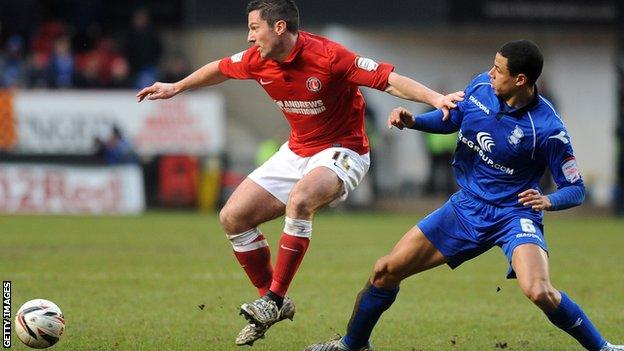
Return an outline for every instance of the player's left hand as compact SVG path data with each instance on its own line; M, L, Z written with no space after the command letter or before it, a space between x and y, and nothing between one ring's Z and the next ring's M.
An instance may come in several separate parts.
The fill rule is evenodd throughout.
M398 107L393 110L388 118L387 123L388 128L392 128L393 125L400 130L402 130L405 128L411 128L415 123L413 115L410 111L402 107Z
M457 107L456 102L463 101L465 95L463 91L458 91L453 93L445 95L440 95L440 97L433 107L443 110L443 121L448 120L450 115L450 110Z
M541 194L538 190L534 189L529 189L518 194L519 200L517 201L526 207L532 206L530 207L536 211L548 211L552 206L551 202L547 196Z

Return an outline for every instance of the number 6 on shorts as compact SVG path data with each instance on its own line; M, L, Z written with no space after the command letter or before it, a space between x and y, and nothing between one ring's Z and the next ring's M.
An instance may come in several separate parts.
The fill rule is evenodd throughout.
M536 233L536 229L534 225L532 220L527 218L521 218L520 221L521 227L523 232L528 233Z

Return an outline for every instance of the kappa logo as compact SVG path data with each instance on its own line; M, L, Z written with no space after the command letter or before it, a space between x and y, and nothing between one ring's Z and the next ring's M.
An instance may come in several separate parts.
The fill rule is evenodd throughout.
M495 144L490 134L486 132L479 132L477 135L477 141L480 145L481 149L491 153L492 149L495 145Z
M322 86L321 80L315 77L311 77L307 79L306 84L308 91L315 93L319 92L321 90Z
M556 135L548 137L548 139L557 139L561 141L565 144L567 144L570 142L568 138L566 138L566 133L565 131L561 131Z

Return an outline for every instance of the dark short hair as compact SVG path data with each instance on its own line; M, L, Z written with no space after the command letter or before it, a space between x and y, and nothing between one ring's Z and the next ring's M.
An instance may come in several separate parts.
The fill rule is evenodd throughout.
M530 85L534 85L542 71L543 65L543 57L537 45L531 41L527 40L518 40L509 42L503 45L498 52L504 57L508 59L508 69L512 75L525 74Z
M299 12L297 6L293 0L250 0L247 6L247 14L259 9L261 18L267 22L272 27L278 20L284 20L287 26L287 30L292 33L297 33L299 28Z

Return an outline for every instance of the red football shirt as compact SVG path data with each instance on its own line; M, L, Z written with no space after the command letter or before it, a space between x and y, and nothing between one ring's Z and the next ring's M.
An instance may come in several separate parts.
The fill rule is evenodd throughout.
M369 152L369 143L364 128L365 102L358 86L366 86L380 90L387 88L389 74L395 69L391 64L379 63L352 53L341 45L323 37L300 31L296 44L284 62L262 58L255 45L247 50L223 59L219 62L219 69L225 76L235 79L256 79L282 111L292 127L288 145L292 151L303 157L311 156L329 147L345 147L362 154Z

